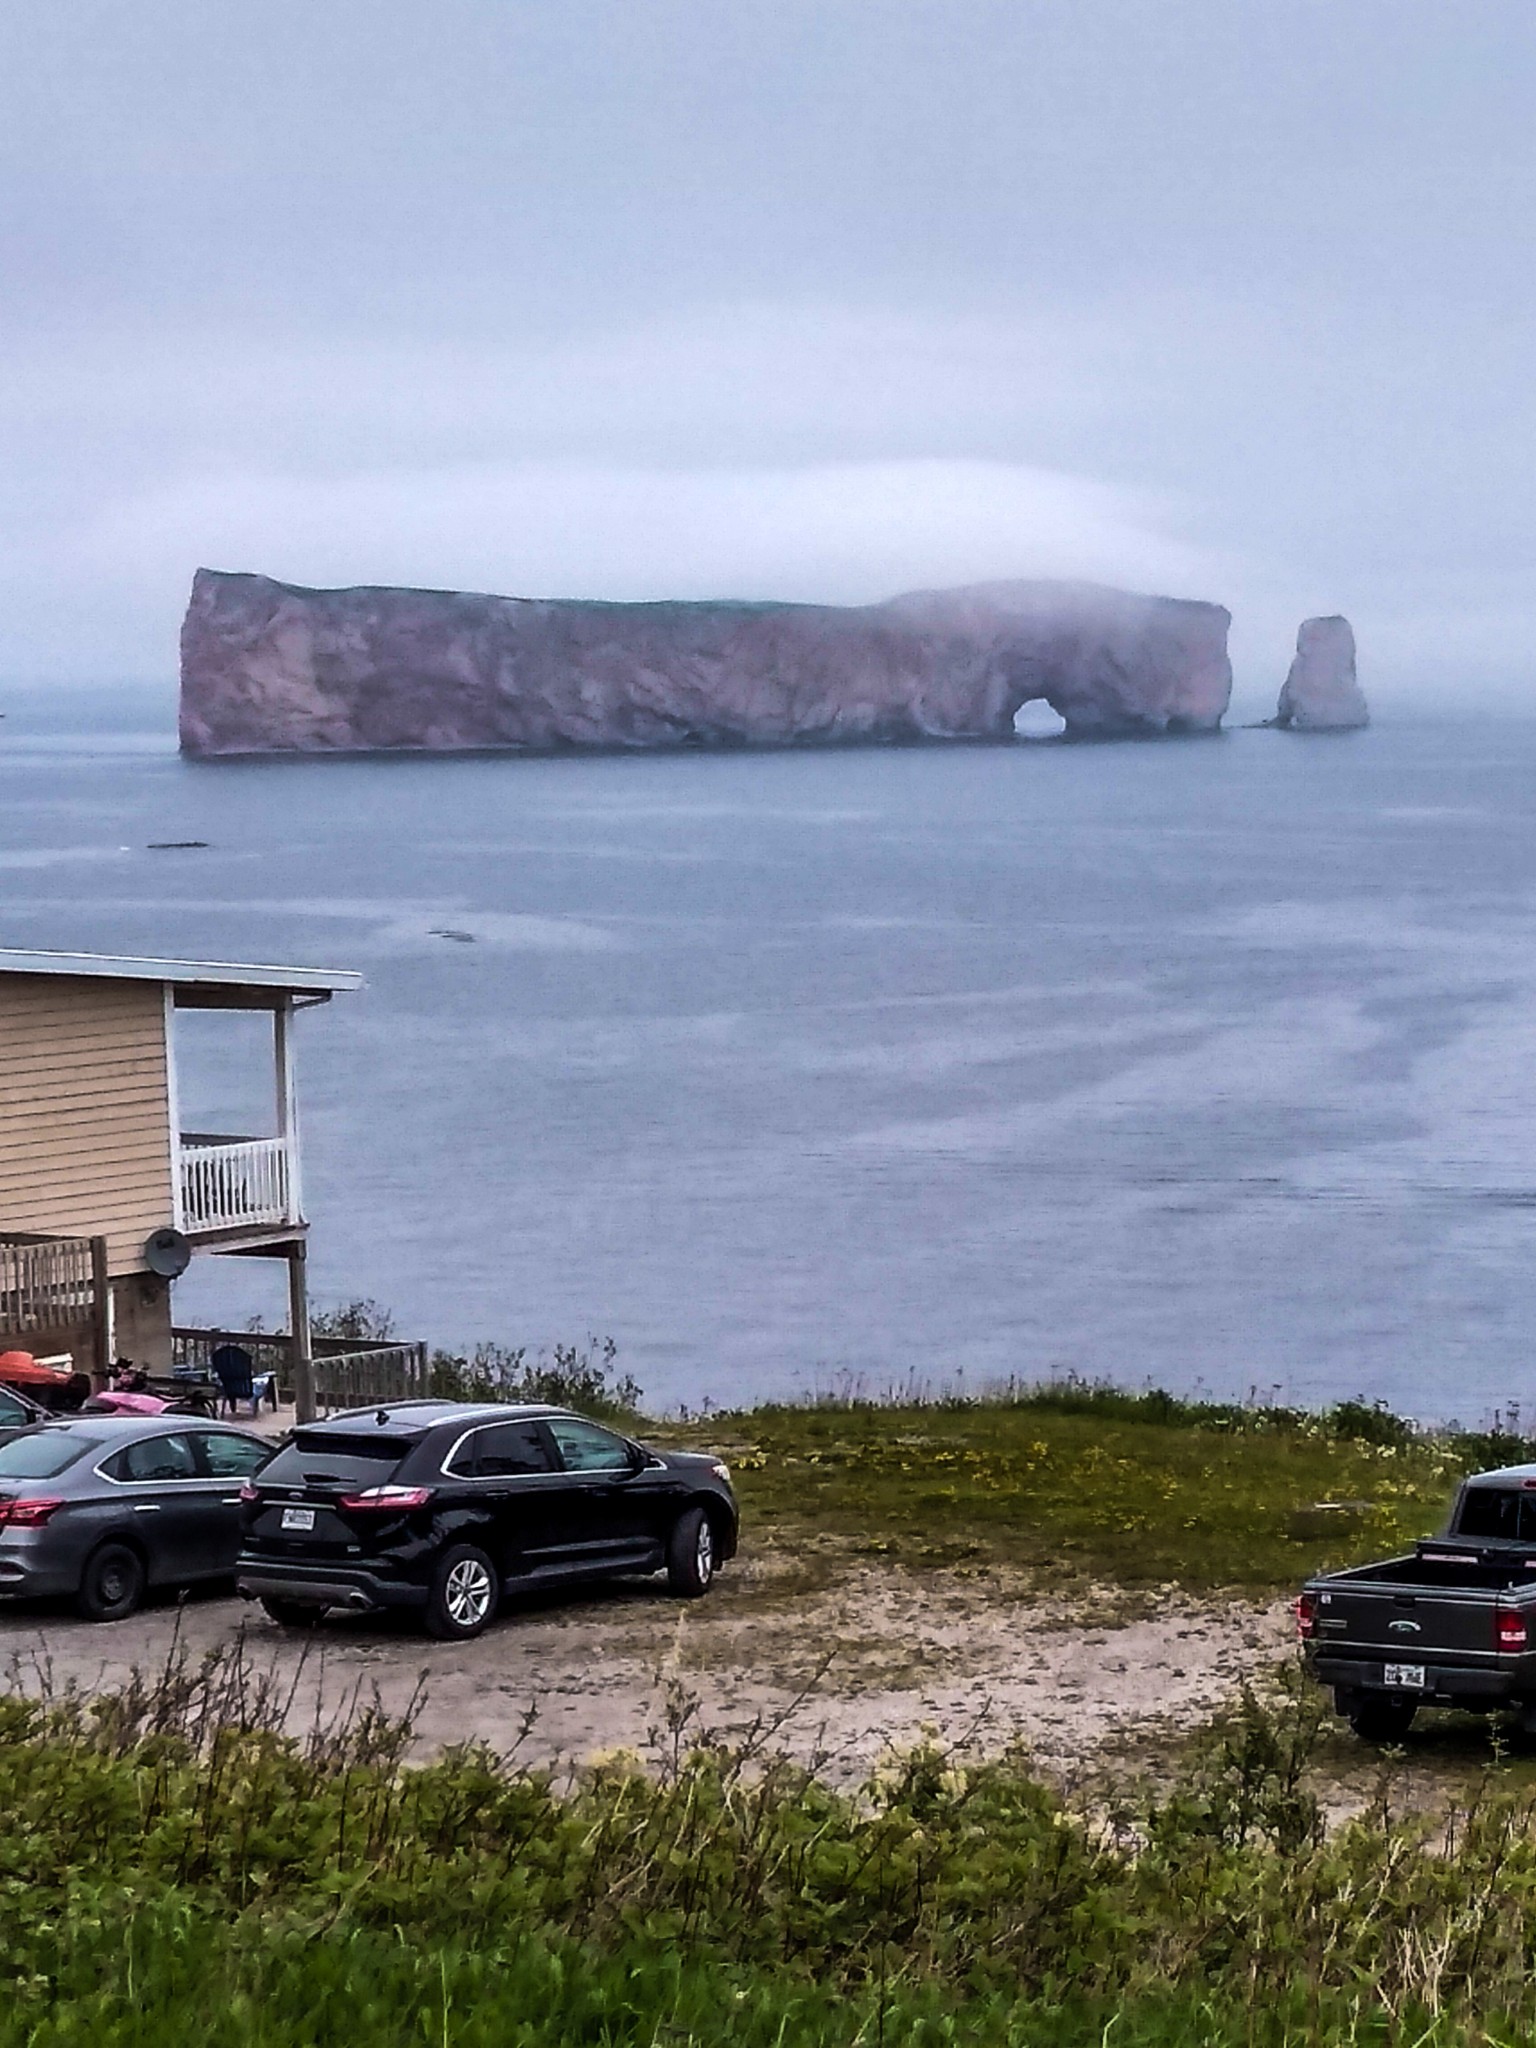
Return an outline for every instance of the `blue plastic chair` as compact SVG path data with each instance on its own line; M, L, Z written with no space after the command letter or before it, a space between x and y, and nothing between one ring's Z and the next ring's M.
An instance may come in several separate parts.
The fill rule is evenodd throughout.
M231 1415L235 1414L238 1402L249 1401L253 1418L259 1411L260 1403L270 1384L270 1374L257 1377L254 1373L254 1362L250 1353L241 1345L223 1344L214 1349L210 1357L210 1367L220 1385L223 1404Z

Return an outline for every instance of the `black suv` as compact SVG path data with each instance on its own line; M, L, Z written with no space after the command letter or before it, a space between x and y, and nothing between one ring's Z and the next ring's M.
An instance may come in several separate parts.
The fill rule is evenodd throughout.
M717 1568L737 1551L738 1514L727 1465L707 1455L653 1451L586 1418L548 1407L409 1401L344 1414L299 1429L244 1491L244 1535L237 1571L239 1589L285 1626L307 1625L325 1610L417 1609L430 1633L447 1639L475 1636L491 1619L503 1594L559 1581L666 1570L673 1591L694 1598L708 1590Z

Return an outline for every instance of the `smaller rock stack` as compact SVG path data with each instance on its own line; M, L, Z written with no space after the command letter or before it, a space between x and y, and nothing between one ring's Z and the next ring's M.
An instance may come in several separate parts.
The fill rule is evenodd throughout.
M1369 724L1368 705L1357 681L1355 636L1347 619L1337 615L1305 619L1298 630L1296 654L1279 696L1275 725L1280 728L1307 731L1339 731L1362 728Z

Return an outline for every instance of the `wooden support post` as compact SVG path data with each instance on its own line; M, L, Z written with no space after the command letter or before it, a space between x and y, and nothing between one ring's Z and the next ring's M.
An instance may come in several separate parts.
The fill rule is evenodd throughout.
M288 1248L290 1323L292 1343L291 1360L295 1392L295 1413L297 1423L307 1423L316 1420L316 1408L307 1288L306 1245L301 1239Z
M107 1241L105 1237L97 1235L91 1238L92 1302L93 1314L92 1323L93 1345L92 1373L96 1391L104 1391L113 1361L113 1311Z
M293 1053L293 1005L291 997L284 996L273 1012L276 1111L278 1135L285 1143L288 1221L299 1223L304 1219L300 1153L299 1117Z

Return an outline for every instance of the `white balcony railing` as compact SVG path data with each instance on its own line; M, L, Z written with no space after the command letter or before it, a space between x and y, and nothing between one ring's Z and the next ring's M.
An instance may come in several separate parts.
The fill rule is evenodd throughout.
M277 1225L299 1222L289 1141L281 1137L258 1139L217 1139L193 1135L182 1138L180 1149L181 1228L192 1234L257 1225Z

